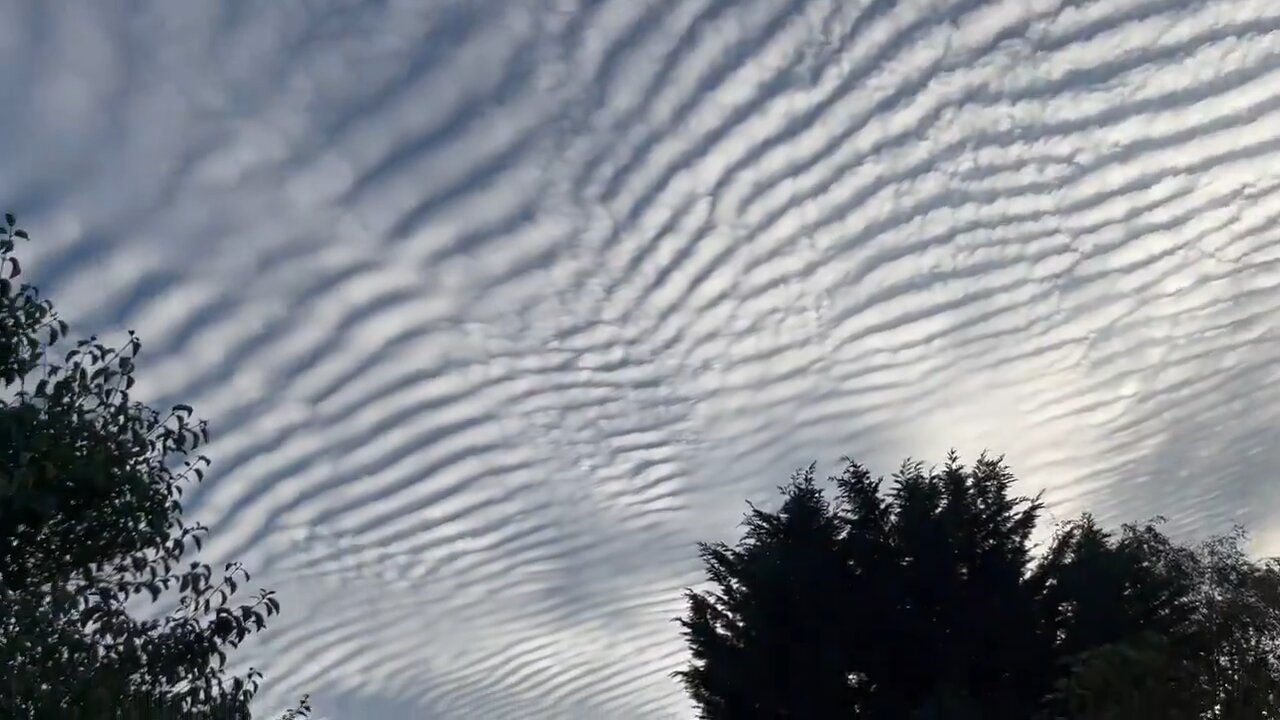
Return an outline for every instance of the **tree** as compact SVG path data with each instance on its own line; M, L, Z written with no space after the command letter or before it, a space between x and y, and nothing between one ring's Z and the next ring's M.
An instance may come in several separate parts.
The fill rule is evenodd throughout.
M1028 682L1022 673L1030 666L1022 659L1038 650L1033 597L1022 582L1030 559L1029 539L1041 506L1038 500L1009 494L1013 479L1000 458L980 457L971 469L963 467L953 452L940 471L926 473L922 463L903 463L883 504L871 514L879 519L870 525L864 516L879 488L868 487L869 473L855 463L837 481L845 543L857 545L867 533L882 539L874 571L858 574L863 580L849 590L855 597L882 596L873 607L851 606L846 623L856 623L855 641L867 647L854 671L868 678L876 690L869 706L869 716L912 717L1024 717ZM850 554L855 568L864 564L857 554Z
M1145 578L1146 601L1157 616L1142 621L1148 631L1135 636L1114 630L1075 655L1068 655L1070 666L1066 676L1058 681L1054 703L1067 717L1092 719L1119 718L1193 718L1199 720L1254 720L1280 717L1280 567L1275 560L1252 561L1244 550L1246 536L1241 528L1190 547L1176 546L1150 526L1126 526L1115 549L1132 557L1130 577ZM1144 590L1131 581L1127 595L1137 596ZM1119 607L1124 603L1113 588L1111 604ZM1117 624L1097 623L1113 629Z
M836 502L829 504L809 469L783 488L783 507L775 514L751 507L743 540L734 548L721 543L702 546L711 589L687 592L688 614L681 620L692 658L678 674L705 718L770 718L777 717L954 720L968 718L1210 718L1221 720L1279 717L1280 571L1271 562L1255 563L1243 552L1241 533L1190 547L1174 543L1151 522L1107 533L1088 514L1062 525L1037 557L1030 542L1042 507L1038 499L1013 495L1014 478L1001 458L981 457L967 469L952 452L940 470L905 462L888 489L852 460L834 479Z
M745 539L736 549L720 543L702 544L701 554L720 593L688 593L689 616L681 621L697 661L678 675L709 718L787 717L794 718L826 717L839 708L856 704L857 691L845 675L845 647L826 623L842 609L845 571L838 546L838 527L814 479L812 466L779 490L785 495L780 511L772 514L753 507L747 516Z
M208 439L208 429L185 404L162 413L133 398L135 361L142 345L132 330L123 347L110 347L91 337L62 352L57 349L69 327L33 286L14 283L22 272L15 251L27 235L9 214L0 237L0 575L0 675L8 685L0 689L0 714L7 718L100 717L247 718L260 675L232 676L225 671L226 656L280 609L272 593L264 589L243 604L231 604L249 574L239 563L226 564L221 574L187 556L200 547L206 528L183 522L183 488L202 479L210 460L197 452ZM155 603L164 599L173 609L153 619L137 619L127 607L140 596Z
M778 514L751 508L744 540L736 549L722 544L704 545L702 554L714 590L688 593L689 614L682 622L694 660L679 675L706 718L843 717L1015 717L1026 704L1017 657L1035 644L1033 596L1021 582L1030 556L1028 542L1040 506L1037 501L1008 495L1012 479L1000 459L980 458L972 470L964 468L953 454L941 472L927 474L920 463L904 463L888 495L861 465L851 462L836 480L838 502L830 507L808 470L783 489L784 501ZM999 617L982 610L1002 607Z
M1201 720L1203 699L1195 697L1194 678L1190 668L1171 647L1168 639L1153 631L1129 639L1088 649L1076 656L1066 677L1058 681L1056 693L1050 698L1052 716L1084 720Z

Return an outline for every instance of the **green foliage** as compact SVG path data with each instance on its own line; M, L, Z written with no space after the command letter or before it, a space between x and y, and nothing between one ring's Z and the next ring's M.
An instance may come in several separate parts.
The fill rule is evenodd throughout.
M1115 545L1117 556L1129 544L1130 578L1122 593L1111 588L1109 604L1116 607L1129 598L1128 609L1141 606L1143 597L1150 609L1146 617L1128 620L1148 630L1129 635L1119 626L1091 646L1077 640L1082 649L1072 657L1067 675L1058 681L1053 703L1068 717L1102 720L1108 718L1193 718L1197 720L1251 720L1280 717L1280 566L1274 560L1252 561L1244 550L1245 535L1240 529L1189 548L1175 545L1149 527L1126 527ZM1146 540L1135 548L1132 541L1139 536Z
M1272 563L1253 563L1243 551L1240 532L1192 548L1175 544L1152 524L1125 526L1117 535L1102 530L1089 515L1062 525L1037 558L1030 542L1042 507L1037 499L1012 495L1013 477L1000 458L981 457L968 469L952 453L942 468L928 471L919 463L904 463L889 487L853 461L834 479L835 503L828 503L809 469L783 488L783 506L774 514L751 507L740 544L701 546L711 589L687 594L688 612L680 621L693 658L677 675L705 718L853 718L933 720L1059 718L1199 718L1236 720L1280 717L1280 574Z
M1052 701L1061 716L1083 720L1196 720L1201 719L1202 698L1193 698L1195 677L1187 663L1181 661L1167 638L1149 631L1122 642L1111 643L1088 649L1076 656L1066 677L1058 681Z
M232 601L251 576L236 562L219 572L187 556L201 545L206 528L182 521L183 487L202 479L210 460L197 452L209 439L206 422L194 419L192 407L180 404L163 413L133 398L135 362L142 345L131 330L123 347L111 347L89 337L63 352L56 349L69 328L33 286L13 284L21 272L15 248L26 235L9 214L0 244L0 445L0 679L0 715L7 718L102 717L246 718L261 675L230 676L225 670L227 655L280 610L278 600L264 589L238 605ZM137 599L171 602L172 610L153 619L134 618L126 606Z

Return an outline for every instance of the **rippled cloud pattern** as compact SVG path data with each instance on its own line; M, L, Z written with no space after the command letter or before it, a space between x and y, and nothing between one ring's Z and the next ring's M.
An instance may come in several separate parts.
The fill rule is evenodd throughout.
M209 559L242 558L285 602L285 614L245 655L268 675L263 710L311 691L324 718L686 718L692 713L670 674L684 659L676 625L682 587L699 580L693 542L732 536L746 499L767 500L791 470L815 459L827 470L846 452L888 472L905 455L936 459L947 449L1004 451L1029 492L1044 490L1056 518L1091 507L1108 523L1167 514L1174 532L1199 534L1246 522L1260 550L1280 552L1277 309L1280 304L1280 4L1272 0L434 0L221 2L8 0L0 20L0 197L34 232L29 272L83 332L139 329L146 343L140 391L154 403L189 401L214 424L214 471L190 509L214 530Z

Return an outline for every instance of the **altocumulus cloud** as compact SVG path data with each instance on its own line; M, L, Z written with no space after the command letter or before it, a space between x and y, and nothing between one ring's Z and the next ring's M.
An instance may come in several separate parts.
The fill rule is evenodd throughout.
M328 717L519 718L685 718L690 711L668 675L683 659L675 625L682 586L698 579L692 542L731 533L746 497L762 497L795 466L851 453L885 470L905 454L936 458L949 446L999 449L1060 516L1091 506L1108 522L1168 514L1177 533L1210 533L1238 520L1254 528L1260 551L1280 551L1275 474L1280 467L1277 308L1279 297L1280 6L1272 0L1005 0L512 0L57 3L11 0L0 23L0 196L38 236L30 268L83 332L137 327L147 340L146 397L192 401L215 425L215 472L194 500L194 514L215 529L210 559L243 558L287 603L285 615L247 654L269 677L264 710L310 690Z

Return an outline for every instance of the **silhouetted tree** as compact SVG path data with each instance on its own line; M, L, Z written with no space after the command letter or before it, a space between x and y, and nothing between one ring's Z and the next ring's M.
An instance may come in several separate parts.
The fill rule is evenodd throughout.
M249 704L258 686L259 673L231 677L224 669L227 654L280 609L276 599L265 589L240 606L230 601L250 575L236 562L215 574L207 564L183 561L200 545L205 528L183 523L181 499L185 484L201 480L209 459L195 453L208 439L207 425L182 404L162 413L131 397L139 340L131 331L124 347L109 347L90 337L63 353L55 349L69 329L33 286L14 284L22 271L14 250L27 235L8 214L0 234L0 489L0 715L6 718L249 717ZM138 597L172 603L172 611L147 620L135 617L127 605Z
M852 460L834 480L835 502L829 505L809 469L783 488L783 507L775 514L752 507L739 545L702 545L711 590L688 592L688 612L681 622L693 659L678 675L705 718L856 718L929 720L1147 717L1274 718L1280 626L1280 584L1274 565L1249 561L1237 535L1190 548L1173 543L1152 524L1125 526L1117 535L1102 530L1089 515L1062 525L1039 557L1033 556L1031 538L1042 507L1038 499L1013 495L1014 479L1002 459L983 456L967 469L952 452L942 468L928 471L919 463L905 462L888 487Z
M1185 636L1177 636L1195 674L1204 717L1216 720L1242 720L1246 718L1280 718L1280 562L1273 558L1258 562L1252 561L1245 548L1246 534L1238 527L1234 533L1212 539L1198 547L1192 567L1194 587L1193 621Z
M1171 647L1168 639L1153 631L1124 640L1085 650L1073 659L1067 676L1059 681L1056 693L1049 699L1052 707L1044 713L1048 717L1088 720L1201 720L1202 698L1196 697L1195 679L1191 669Z
M1192 547L1175 546L1150 526L1127 526L1114 548L1132 557L1129 573L1146 582L1129 582L1128 595L1140 597L1152 608L1141 622L1149 630L1137 635L1126 635L1114 616L1094 621L1108 633L1096 636L1092 645L1077 639L1076 646L1085 648L1069 658L1070 668L1052 699L1062 714L1074 718L1194 718L1200 720L1255 720L1280 717L1280 569L1274 560L1252 561L1244 550L1245 535L1240 529ZM1125 607L1125 599L1113 589L1110 607ZM1094 588L1087 588L1092 604L1102 605ZM1086 584L1088 575L1076 574Z
M844 609L846 584L838 540L839 528L809 468L781 489L784 498L781 509L773 514L753 507L747 516L745 538L736 549L719 543L701 545L701 553L719 594L689 593L689 616L682 622L698 662L681 673L686 686L710 717L826 717L832 709L856 704L857 692L845 676L846 646L828 623Z

